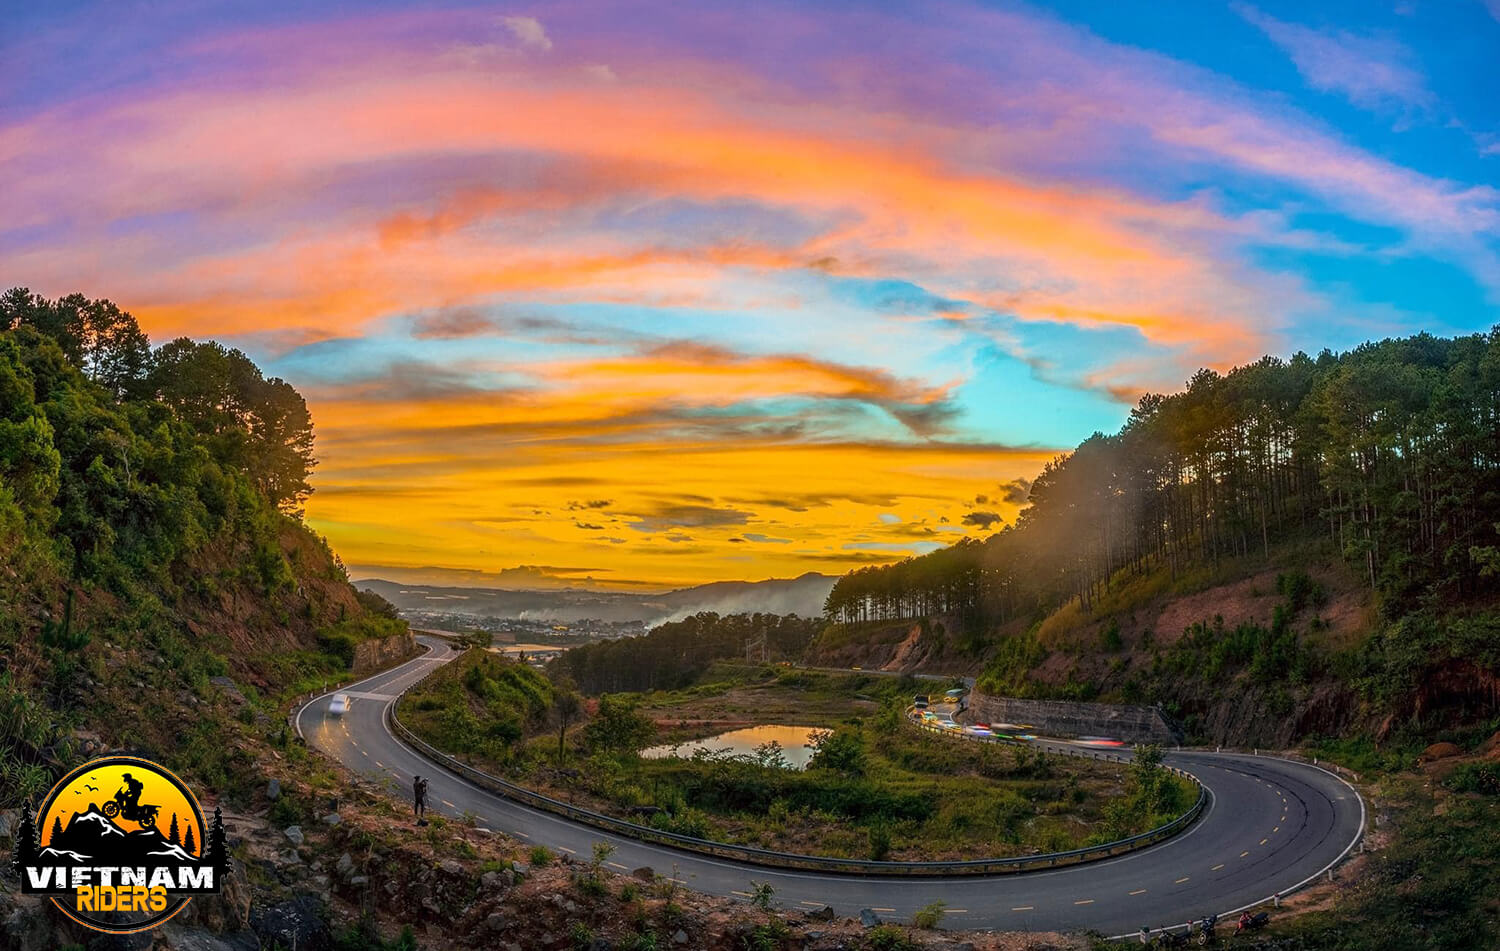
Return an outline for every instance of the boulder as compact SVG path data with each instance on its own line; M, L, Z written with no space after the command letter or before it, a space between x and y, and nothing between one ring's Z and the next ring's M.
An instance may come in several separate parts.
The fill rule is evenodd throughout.
M294 847L301 847L304 843L305 837L300 825L293 825L288 827L284 830L284 834Z
M274 802L278 801L281 795L281 785L279 779L273 778L267 783L266 794L268 801Z
M210 678L210 682L219 687L227 694L236 705L244 705L247 701L233 679L226 676L216 676Z
M1429 746L1421 753L1420 762L1430 762L1462 755L1462 749L1450 742L1439 742Z
M231 862L229 872L221 878L220 893L196 896L172 920L174 924L186 928L195 928L219 934L246 932L250 922L251 908L251 885L244 866L238 862Z
M655 881L655 873L653 868L649 866L642 866L632 870L631 875L642 882L651 883Z
M462 875L464 871L462 864L455 860L450 859L439 862L439 867L445 872L451 875Z
M33 900L20 903L5 912L3 921L0 921L0 946L18 951L51 951L59 945L58 937L41 901ZM0 888L0 909L6 909L6 898L4 890Z
M481 877L480 882L481 888L487 891L491 891L496 890L501 887L503 880L499 872L493 871L484 873Z
M493 912L488 915L485 920L485 928L492 932L498 932L504 929L506 925L504 916L497 912Z
M329 827L333 827L338 825L342 822L341 817L338 812L332 812L322 817L322 822Z
M865 908L860 910L859 915L861 925L866 928L873 928L877 926L881 923L881 918L871 909Z
M316 896L303 894L258 911L252 915L252 927L264 947L295 948L299 951L329 951L332 945L331 935L323 904Z
M672 944L680 946L687 944L689 937L684 930L678 929L671 937Z
M352 875L355 866L352 857L348 852L341 854L336 864L336 870L340 877L346 879Z
M833 920L836 915L830 906L824 905L806 913L808 918L818 921L828 922Z
M529 874L530 869L529 864L517 861L512 861L511 866L514 873L520 876L525 876Z

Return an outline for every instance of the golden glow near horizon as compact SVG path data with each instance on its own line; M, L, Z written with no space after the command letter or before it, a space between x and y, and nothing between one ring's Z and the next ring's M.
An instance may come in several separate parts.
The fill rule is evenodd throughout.
M321 477L326 488L309 503L310 524L329 535L353 573L433 583L538 587L581 586L658 589L732 578L792 577L808 571L836 573L871 562L885 562L984 532L973 513L994 513L1012 521L1019 502L1005 500L1000 477L1030 478L1050 455L960 449L907 451L884 446L654 446L628 442L609 447L545 449L508 458L502 446L492 464L473 463L452 470L442 452L415 450L370 479L356 462L344 483L332 468ZM440 433L422 429L423 438L441 439Z

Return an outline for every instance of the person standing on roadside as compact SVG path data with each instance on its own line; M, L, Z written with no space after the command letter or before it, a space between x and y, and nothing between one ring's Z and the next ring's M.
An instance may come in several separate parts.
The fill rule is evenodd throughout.
M414 808L417 824L423 824L425 815L428 781L418 775L414 777L413 793L414 797Z

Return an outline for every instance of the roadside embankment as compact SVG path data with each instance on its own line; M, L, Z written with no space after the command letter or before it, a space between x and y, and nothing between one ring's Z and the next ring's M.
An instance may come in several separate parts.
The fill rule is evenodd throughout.
M1031 725L1038 732L1055 736L1107 736L1133 743L1152 743L1162 745L1181 744L1182 736L1157 709L1151 707L1114 704L1043 700L1026 700L986 695L976 691L970 694L968 719L975 722L1006 723Z

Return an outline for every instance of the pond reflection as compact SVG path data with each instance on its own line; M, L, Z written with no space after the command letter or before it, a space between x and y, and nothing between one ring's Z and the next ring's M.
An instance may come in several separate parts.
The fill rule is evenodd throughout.
M800 770L806 767L814 752L807 744L814 733L819 732L821 728L783 725L764 725L739 729L709 737L686 741L676 745L661 745L642 750L640 756L647 758L663 758L673 756L690 759L696 750L702 749L712 753L726 752L732 755L756 756L757 749L773 742L779 744L781 757L787 767Z

